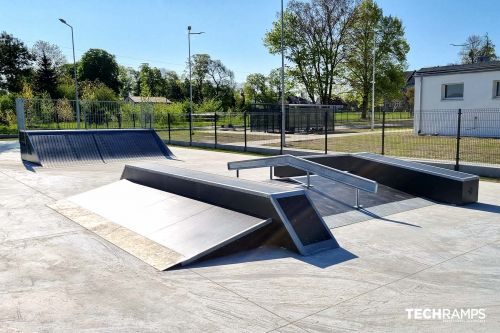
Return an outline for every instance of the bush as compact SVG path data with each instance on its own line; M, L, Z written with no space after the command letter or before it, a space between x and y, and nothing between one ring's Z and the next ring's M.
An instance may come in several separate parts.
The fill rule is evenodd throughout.
M16 122L15 103L15 99L14 95L10 94L6 95L1 95L0 98L0 125L7 126L11 126L15 124Z

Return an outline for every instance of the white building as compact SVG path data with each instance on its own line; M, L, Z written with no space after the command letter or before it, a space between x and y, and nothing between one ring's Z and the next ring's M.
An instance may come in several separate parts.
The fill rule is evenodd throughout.
M446 135L456 135L458 110L462 109L461 135L466 136L500 137L500 61L492 61L472 64L422 68L415 73L415 86L414 109L415 114L414 131L419 134Z

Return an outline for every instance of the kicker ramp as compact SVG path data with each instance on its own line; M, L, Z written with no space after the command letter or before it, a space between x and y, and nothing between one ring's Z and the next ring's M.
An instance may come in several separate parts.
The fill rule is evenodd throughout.
M357 153L353 154L301 156L302 158L330 167L346 171L353 174L373 180L381 184L410 194L427 198L441 202L460 205L477 202L478 198L479 177L474 175L419 163L371 153ZM304 176L305 172L290 166L274 167L274 176L279 177L289 177Z
M49 206L96 234L158 269L163 270L266 245L285 247L305 255L328 249L337 248L338 244L304 190L249 181L178 168L151 164L126 165L120 181L62 200Z
M261 219L271 219L271 224L255 232L235 247L239 249L251 248L265 244L279 245L298 252L304 256L328 249L337 248L338 244L324 221L312 203L305 190L273 185L234 178L174 167L151 164L126 165L121 178L145 186L150 187L199 201Z
M125 130L118 129L114 130L30 130L20 131L19 137L21 149L21 156L23 160L44 166L76 164L105 163L122 160L143 159L159 159L172 158L172 154L153 129L143 129Z

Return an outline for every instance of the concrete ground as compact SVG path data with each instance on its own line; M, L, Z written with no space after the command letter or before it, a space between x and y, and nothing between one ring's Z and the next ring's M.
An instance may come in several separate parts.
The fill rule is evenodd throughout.
M17 144L1 140L0 145L0 332L154 332L158 331L303 332L412 332L435 331L458 332L500 332L500 183L481 182L479 203L462 207L436 204L333 229L341 248L305 258L281 249L264 248L200 263L185 269L162 272L144 263L47 207L49 203L119 180L123 164L54 168L32 168L21 163ZM250 158L244 155L173 147L179 160L165 163L221 174L231 174L226 167L227 161ZM485 319L469 321L465 316L448 321L418 317L419 309L430 309L435 311L450 310L484 309ZM269 170L241 171L241 177L265 181ZM408 318L407 309L417 309L417 317Z

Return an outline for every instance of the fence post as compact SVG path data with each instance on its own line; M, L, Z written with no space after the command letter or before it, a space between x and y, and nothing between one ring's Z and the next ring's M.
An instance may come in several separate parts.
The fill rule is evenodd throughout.
M385 132L386 112L385 107L382 111L382 141L381 154L384 155L385 155Z
M324 153L327 154L328 152L328 111L325 111L324 114Z
M26 121L24 105L24 99L20 98L16 98L16 108L17 124L18 130L24 130L26 129L26 125L25 121Z
M133 124L134 130L136 127L135 113L132 113Z
M167 113L168 133L168 141L170 145L171 142L171 122L170 113Z
M458 109L458 117L457 126L456 145L456 161L454 170L457 171L459 171L460 150L461 128L461 121L462 113L461 109Z
M336 107L333 108L332 123L332 133L336 132L335 131L335 121L336 111Z
M244 124L244 150L246 153L247 149L247 116L246 111L243 112Z
M217 148L217 113L215 110L214 115L214 129L215 129L214 133L215 135L214 139L215 145L214 143L214 148Z

